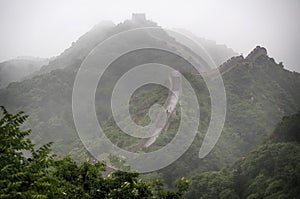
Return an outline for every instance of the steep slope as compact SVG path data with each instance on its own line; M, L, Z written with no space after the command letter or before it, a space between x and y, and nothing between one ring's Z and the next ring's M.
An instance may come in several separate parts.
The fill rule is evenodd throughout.
M300 86L299 73L292 72L285 70L281 64L277 64L273 59L268 57L267 54L260 54L261 48L257 48L249 54L258 56L251 60L250 61L249 56L232 68L230 72L225 73L223 77L225 84L225 88L235 92L227 92L228 104L227 121L234 127L236 132L242 136L244 140L248 140L250 144L261 142L263 139L263 132L272 132L277 122L285 115L290 114L300 109L299 104L300 94L299 96ZM247 129L254 134L252 134L242 132ZM244 113L240 115L236 114L237 111Z

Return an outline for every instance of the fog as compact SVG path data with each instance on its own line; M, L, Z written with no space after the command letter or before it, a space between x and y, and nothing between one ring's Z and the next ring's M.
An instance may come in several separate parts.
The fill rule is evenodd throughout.
M133 0L120 1L115 0L103 1L96 1L79 0L75 1L59 0L46 1L42 0L29 0L25 1L9 0L0 0L0 27L1 31L0 42L0 61L14 58L18 56L28 56L49 57L56 56L78 39L83 34L88 31L96 24L103 20L110 20L115 23L119 23L131 17L132 12L145 12L148 18L167 28L184 28L202 37L213 40L221 44L225 44L239 53L247 54L257 45L261 45L267 48L270 56L274 57L277 62L282 61L287 69L300 71L300 67L298 58L300 54L300 0L246 0L242 1L234 0L219 1L215 0L203 0L169 1L153 0L149 1Z

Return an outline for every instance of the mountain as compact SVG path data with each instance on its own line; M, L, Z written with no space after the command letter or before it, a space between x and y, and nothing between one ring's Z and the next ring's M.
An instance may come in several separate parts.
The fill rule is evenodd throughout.
M144 27L158 27L155 23L147 20L137 23L132 20L128 20L115 26L114 24L105 22L95 26L92 30L81 37L69 48L33 75L31 79L27 79L19 83L12 83L5 89L0 90L0 102L8 108L13 111L23 110L31 116L27 124L33 129L32 137L35 142L39 144L43 144L51 140L55 141L54 147L54 151L62 155L78 150L83 150L74 127L72 116L71 103L71 98L74 78L79 67L84 59L90 52L93 48L106 38L123 31L135 28ZM139 38L150 44L156 41L160 45L166 45L165 43L156 39L150 35L146 34ZM105 109L100 113L104 118L108 117ZM175 39L165 36L175 44ZM129 43L124 45L130 46L134 44ZM159 34L165 34L162 29ZM101 104L97 104L97 107L101 107ZM109 53L115 53L108 50ZM177 43L176 46L181 45Z
M106 98L110 98L110 92L119 74L123 74L132 67L149 62L160 63L173 66L177 69L188 79L195 91L199 102L201 119L199 130L193 143L187 152L173 164L151 175L161 175L170 187L176 179L182 176L190 177L197 173L219 170L231 164L238 158L242 157L258 145L262 144L267 137L271 134L283 116L292 114L300 109L300 74L286 70L283 65L268 56L267 50L261 47L256 47L247 57L239 56L229 49L209 42L205 46L210 46L208 50L217 63L221 63L227 56L234 56L219 66L225 86L227 98L227 114L224 129L218 142L210 154L202 160L197 157L208 126L211 112L209 92L203 79L183 58L175 59L160 52L149 49L133 52L129 52L126 56L114 61L104 75L105 81L96 89L95 104L98 120L103 121L105 131L110 139L119 146L130 149L136 145L137 140L121 132L111 117L110 106L99 100L100 96ZM70 154L79 161L89 156L82 144L75 129L72 113L72 92L74 80L79 67L85 58L95 46L105 39L120 32L141 27L160 27L155 23L146 19L141 21L128 20L117 25L107 22L95 27L83 36L68 49L34 74L30 79L9 84L8 87L0 90L0 103L13 112L22 110L30 115L26 128L32 128L31 138L38 146L53 140L53 151L60 156ZM149 108L155 103L163 104L169 94L165 88L151 85L137 90L132 97L130 108L132 117L138 124L147 124L150 118L148 114ZM191 60L197 63L201 62L201 56L185 46L162 29L156 32L164 41L146 32L134 35L138 42L146 44L153 44L183 54L192 54ZM152 147L146 150L151 151L161 148L173 138L177 130L180 112L179 108L171 118L169 128L162 133ZM125 42L121 44L116 41L115 45L120 49L127 47L135 48L136 42ZM105 53L110 54L118 53L108 46Z
M43 66L48 64L48 59L29 57L18 57L18 58L10 60L0 63L0 88L2 88L6 87L9 83L23 80L25 77L30 75L37 71Z
M210 112L210 108L209 95L203 81L196 75L190 74L192 84L197 85L196 91L200 96L200 114L202 117L199 132L193 144L190 148L177 162L162 170L163 176L169 184L184 174L192 177L196 173L200 173L213 170L217 171L228 165L232 164L236 159L242 157L258 145L263 143L268 136L272 133L283 116L292 114L296 112L300 109L300 74L286 70L281 64L276 63L274 59L268 56L265 48L257 47L246 57L237 56L230 59L219 67L221 71L225 87L227 99L227 110L225 123L222 134L214 148L208 156L203 159L198 159L198 153L209 122ZM163 135L160 139L167 139Z

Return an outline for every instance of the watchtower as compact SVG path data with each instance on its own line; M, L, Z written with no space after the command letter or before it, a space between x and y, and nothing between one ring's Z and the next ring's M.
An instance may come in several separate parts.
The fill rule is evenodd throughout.
M135 22L139 23L142 22L146 21L146 17L145 13L133 13L132 16L132 21Z

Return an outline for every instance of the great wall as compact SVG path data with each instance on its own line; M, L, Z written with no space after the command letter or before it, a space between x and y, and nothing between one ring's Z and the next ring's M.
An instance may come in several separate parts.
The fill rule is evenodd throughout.
M181 78L180 73L174 70L170 75L169 80L170 85L171 89L169 92L167 99L163 105L163 109L158 115L154 122L153 128L150 129L151 135L152 135L150 138L142 139L141 140L137 145L131 148L131 151L139 151L146 148L150 147L156 140L166 127L168 127L170 118L176 109L176 106L178 102L180 93L181 85Z
M167 99L164 105L163 106L166 111L167 116L166 120L168 121L163 124L162 123L162 118L164 113L161 112L158 116L155 122L155 127L151 130L153 131L152 135L153 135L151 138L141 141L137 148L135 149L141 149L150 147L156 140L157 138L168 125L170 117L175 110L176 106L178 102L178 98L180 90L180 85L181 83L180 78L180 74L175 71L171 74L170 78L170 82L172 90L173 91L170 91ZM250 52L248 56L245 59L242 55L234 57L231 58L224 63L217 69L212 70L208 72L203 73L200 75L206 75L210 77L214 77L216 75L218 69L221 75L223 75L242 63L254 62L255 60L261 56L266 55L267 55L267 51L264 47L256 46L256 48Z
M201 72L199 75L211 78L215 77L218 73L222 75L226 74L228 72L237 66L243 63L249 63L253 62L258 58L261 56L267 56L267 51L264 47L256 46L255 49L253 49L244 59L243 55L236 56L231 58L218 67L218 68L210 70L210 71Z
M148 148L154 144L156 140L159 136L169 125L169 121L176 108L179 99L181 84L181 76L179 72L174 70L170 75L169 81L171 88L169 92L168 97L163 106L163 111L160 112L154 122L153 128L150 129L152 137L148 138L141 139L138 144L130 148L130 151L137 152L142 150ZM195 75L200 75L209 78L213 78L219 74L223 75L243 63L247 63L254 62L258 58L263 55L267 56L267 51L264 47L256 46L245 58L241 55L233 57L229 59L217 68L209 71L202 72ZM141 14L137 13L138 14L132 14L132 21L136 23L140 23L146 20L145 14ZM154 35L150 34L152 37L156 38Z

